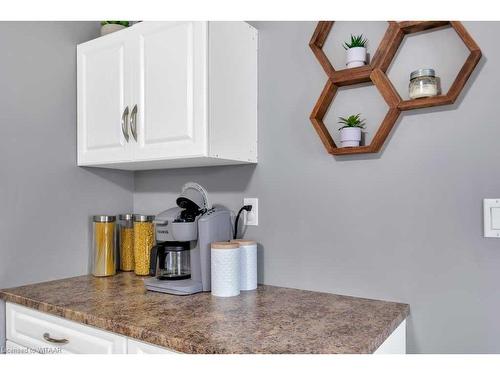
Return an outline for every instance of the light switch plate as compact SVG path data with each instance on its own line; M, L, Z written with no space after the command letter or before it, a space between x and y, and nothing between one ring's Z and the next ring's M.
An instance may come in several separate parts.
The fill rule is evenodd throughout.
M500 237L500 199L483 199L484 221L484 237Z
M258 198L244 198L243 204L246 205L252 205L252 209L249 213L245 211L245 224L249 226L258 226Z

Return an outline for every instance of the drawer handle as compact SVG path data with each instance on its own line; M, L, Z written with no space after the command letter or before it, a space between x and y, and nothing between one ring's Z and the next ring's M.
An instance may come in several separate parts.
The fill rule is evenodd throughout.
M69 343L69 340L62 338L64 339L57 339L50 337L50 334L48 333L44 333L43 336L44 340L45 340L51 343L61 344L65 344Z

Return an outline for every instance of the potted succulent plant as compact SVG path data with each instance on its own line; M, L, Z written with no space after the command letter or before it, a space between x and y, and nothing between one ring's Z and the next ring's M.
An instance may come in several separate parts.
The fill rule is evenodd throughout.
M127 27L129 27L130 23L129 21L101 21L101 36L109 34L118 31Z
M346 62L347 68L351 68L363 66L366 64L367 51L366 47L367 43L367 39L363 38L363 34L354 36L351 33L351 38L350 42L344 42L343 46L346 51Z
M341 139L341 147L357 147L360 145L361 137L361 129L364 129L365 125L365 120L360 118L360 113L355 115L351 115L347 118L339 117L338 123L343 124L343 126L339 128Z

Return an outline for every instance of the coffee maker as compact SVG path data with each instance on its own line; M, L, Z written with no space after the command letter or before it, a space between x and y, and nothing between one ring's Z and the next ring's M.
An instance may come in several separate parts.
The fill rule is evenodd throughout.
M211 272L210 243L217 241L230 241L232 230L230 212L222 208L212 208L209 203L207 191L199 184L191 182L183 186L181 194L176 200L177 207L170 208L155 217L156 231L156 245L151 249L150 266L150 278L145 279L144 283L147 290L179 295L187 295L211 290Z

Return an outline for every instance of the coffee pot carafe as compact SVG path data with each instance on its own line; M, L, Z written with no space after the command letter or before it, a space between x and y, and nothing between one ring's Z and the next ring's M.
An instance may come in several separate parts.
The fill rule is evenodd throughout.
M155 275L158 280L178 280L189 279L191 276L190 242L180 242L172 241L170 242L161 242L154 246L151 251L151 261L150 274Z

